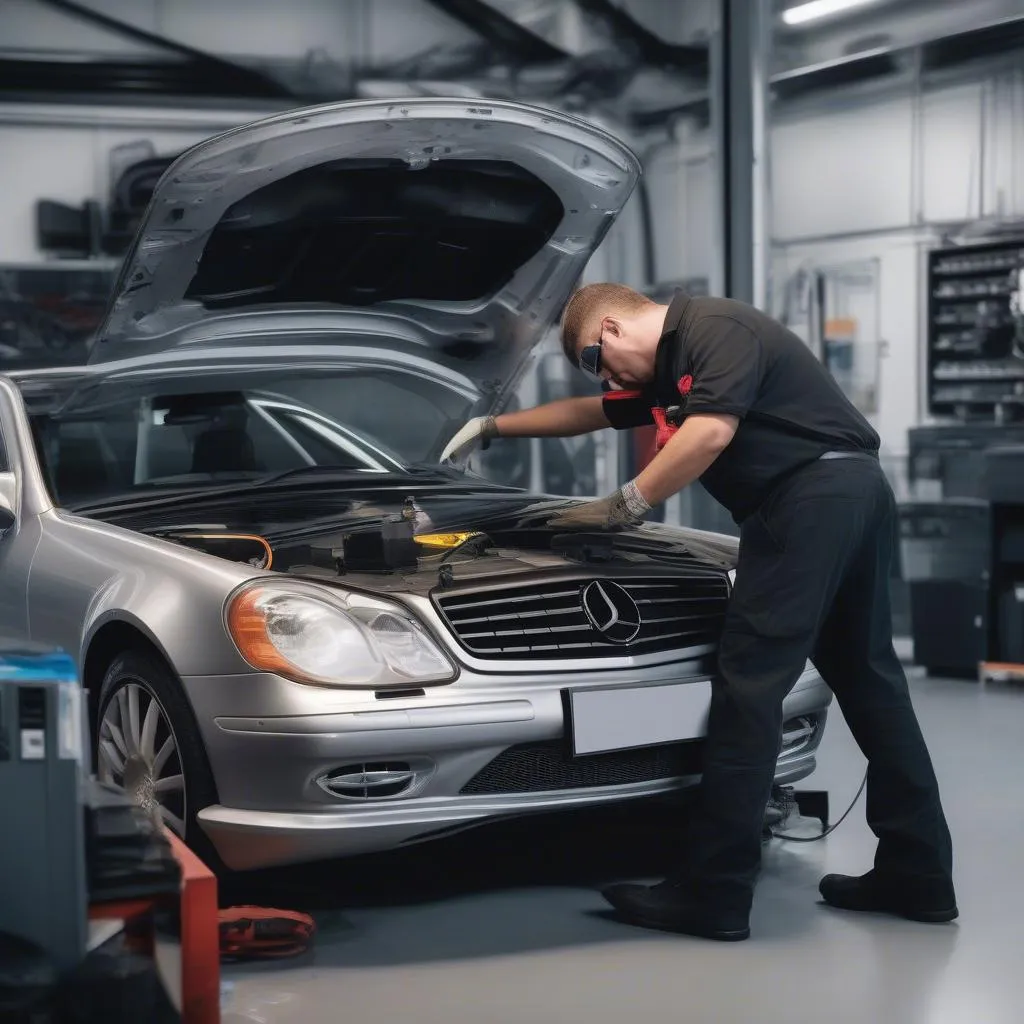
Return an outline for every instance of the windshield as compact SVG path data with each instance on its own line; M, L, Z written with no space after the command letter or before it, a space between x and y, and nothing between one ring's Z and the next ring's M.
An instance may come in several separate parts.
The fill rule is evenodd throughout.
M102 501L105 497L164 487L216 488L228 483L317 467L353 472L392 473L436 458L448 437L473 412L471 399L439 383L402 373L338 371L279 379L247 389L204 391L200 385L167 387L166 382L113 401L95 401L86 408L31 417L38 453L58 506Z

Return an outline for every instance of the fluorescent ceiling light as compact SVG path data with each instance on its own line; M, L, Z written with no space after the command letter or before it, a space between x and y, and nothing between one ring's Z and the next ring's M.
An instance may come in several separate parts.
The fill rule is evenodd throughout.
M782 15L783 21L788 25L797 25L871 3L878 0L810 0L810 1L785 10Z

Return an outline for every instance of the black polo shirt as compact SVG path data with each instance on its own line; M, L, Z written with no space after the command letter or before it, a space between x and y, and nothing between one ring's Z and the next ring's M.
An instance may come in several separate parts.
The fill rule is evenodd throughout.
M604 407L611 425L619 429L654 423L652 408L679 408L678 420L692 413L726 414L739 417L739 426L731 443L701 477L702 486L740 522L757 509L780 479L830 450L879 451L879 436L842 391L831 375L800 338L776 321L747 304L730 299L690 296L678 292L670 305L656 355L654 381L640 392L606 393Z

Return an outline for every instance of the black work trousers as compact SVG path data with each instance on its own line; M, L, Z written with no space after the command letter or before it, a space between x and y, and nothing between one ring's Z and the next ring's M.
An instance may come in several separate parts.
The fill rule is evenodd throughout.
M723 630L709 716L704 768L681 874L699 898L748 911L760 863L763 822L781 744L784 700L811 659L832 691L868 763L867 820L878 839L875 870L893 879L911 876L952 877L952 849L932 763L913 708L903 668L893 648L888 576L898 533L894 495L876 459L863 457L816 462L803 467L777 487L759 511L742 523L735 585Z

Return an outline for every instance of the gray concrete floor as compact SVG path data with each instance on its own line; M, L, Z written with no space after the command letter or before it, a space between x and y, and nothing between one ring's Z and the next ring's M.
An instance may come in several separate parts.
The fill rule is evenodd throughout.
M915 703L935 760L956 849L960 919L952 925L933 926L832 910L818 902L817 879L827 871L858 873L870 866L874 845L861 802L834 835L810 845L776 842L768 845L748 942L721 944L631 928L607 917L595 885L617 878L655 879L671 865L676 816L657 806L502 824L395 854L252 877L229 898L310 909L321 928L315 949L298 961L225 969L224 1024L294 1022L534 1022L555 1024L669 1020L721 1024L827 1021L831 1024L1007 1024L1024 1020L1024 979L1020 947L1024 907L1024 690L926 678L911 670ZM844 810L860 784L864 762L836 708L831 719L817 773L801 785L830 790L834 818Z

